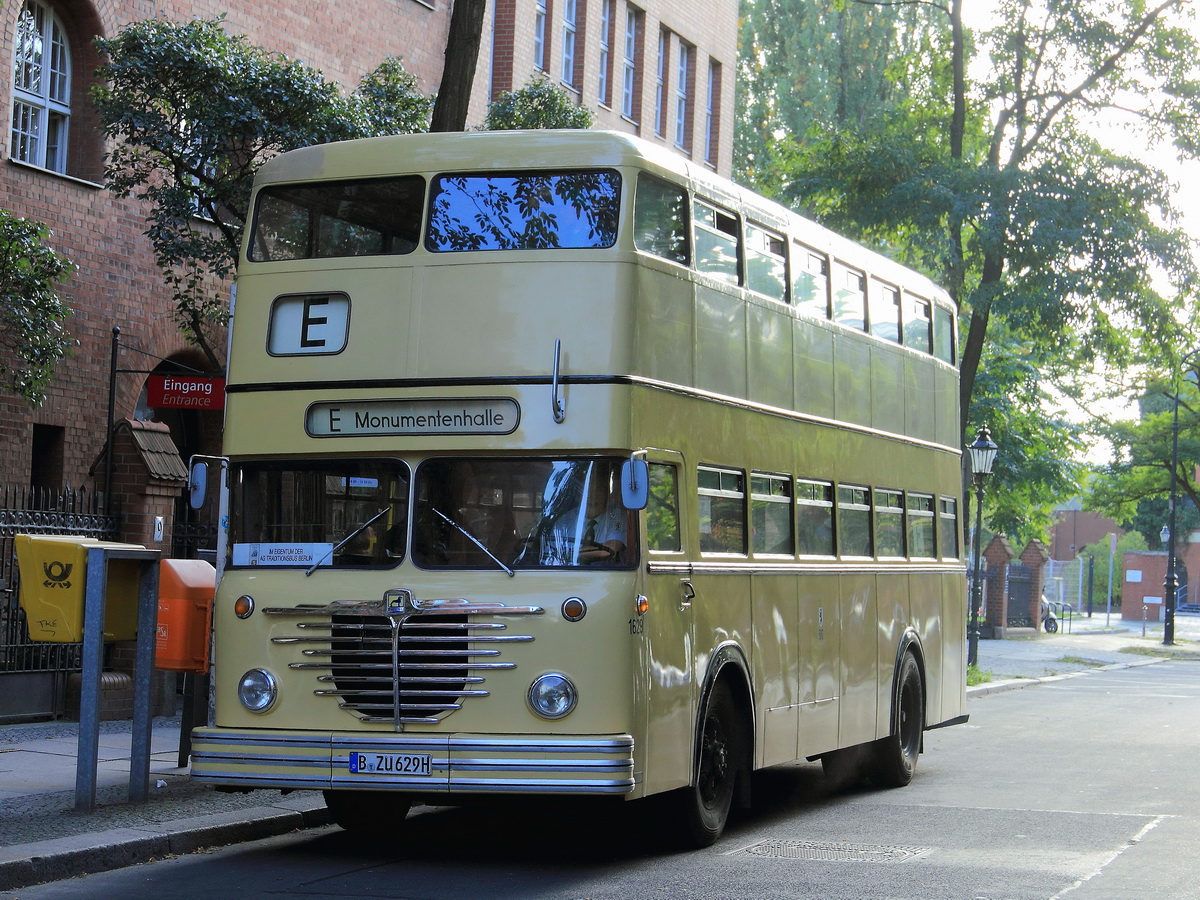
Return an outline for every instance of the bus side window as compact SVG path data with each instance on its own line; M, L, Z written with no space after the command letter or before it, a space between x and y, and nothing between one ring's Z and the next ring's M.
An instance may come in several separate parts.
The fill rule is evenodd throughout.
M634 213L634 239L636 248L659 257L684 265L689 263L689 248L686 211L687 207L686 194L682 188L644 173L640 173L637 184Z
M793 555L793 543L791 523L791 482L787 476L753 473L751 477L751 547L756 554Z
M936 558L935 528L933 496L909 493L907 497L907 528L909 556L913 558Z
M693 203L696 249L696 270L706 273L732 285L739 285L739 230L736 216L698 199Z
M844 557L870 557L874 556L871 528L871 501L869 488L850 485L838 485L838 546L839 554Z
M793 303L800 309L820 319L829 319L829 263L825 255L798 243L792 243L792 295Z
M700 466L698 472L700 549L704 552L733 553L742 554L746 553L746 519L744 473L738 470L731 470Z
M833 320L851 328L861 331L866 328L865 289L865 278L862 273L834 263L834 287L832 297L832 316Z
M932 353L932 314L930 301L910 294L905 293L904 302L903 343L907 346L927 354Z
M678 482L676 466L652 462L649 466L649 500L646 514L648 550L662 552L678 552L681 548L681 534L678 497Z
M835 555L833 504L833 485L829 483L798 479L796 483L798 546L799 553L804 556L821 556L830 557Z
M940 497L939 502L939 545L941 557L945 559L959 559L959 539L957 509L957 502L954 498Z
M955 364L954 327L953 313L949 310L941 307L935 307L934 314L934 355L945 363Z
M786 302L787 292L786 244L783 237L760 226L748 224L746 230L746 279L748 288L771 299Z
M903 496L901 491L877 489L874 493L876 548L879 557L900 558L905 557L905 538Z
M896 288L873 279L868 303L870 322L870 330L873 335L894 342L900 342L900 294Z

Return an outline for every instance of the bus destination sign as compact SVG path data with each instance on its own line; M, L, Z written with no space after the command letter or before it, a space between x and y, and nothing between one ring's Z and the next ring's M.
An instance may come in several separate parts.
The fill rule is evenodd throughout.
M436 398L438 399L337 401L315 403L306 410L305 430L312 437L437 435L472 434L510 434L516 430L520 416L520 407L512 398Z

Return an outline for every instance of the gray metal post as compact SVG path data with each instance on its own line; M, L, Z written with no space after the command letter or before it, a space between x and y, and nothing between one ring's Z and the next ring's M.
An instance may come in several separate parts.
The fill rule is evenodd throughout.
M87 555L87 564L84 605L84 624L82 640L82 668L75 799L76 811L91 813L95 809L98 754L100 686L103 663L103 648L107 568L103 550L90 549Z
M152 720L151 711L153 670L157 631L159 558L159 551L132 551L139 560L138 628L135 655L134 696L134 710L129 788L129 797L132 802L144 802L148 796L152 733ZM119 556L130 551L114 551ZM147 560L146 553L153 553Z

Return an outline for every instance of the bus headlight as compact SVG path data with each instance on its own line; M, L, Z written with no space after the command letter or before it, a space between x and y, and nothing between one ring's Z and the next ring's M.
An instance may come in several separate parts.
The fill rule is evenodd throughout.
M528 693L528 703L536 714L546 719L558 719L570 713L576 705L578 697L574 684L567 676L557 673L548 673L538 677L532 684Z
M238 685L238 692L239 700L245 708L253 712L264 712L272 706L277 698L278 689L276 679L266 670L256 668L248 671L241 678Z

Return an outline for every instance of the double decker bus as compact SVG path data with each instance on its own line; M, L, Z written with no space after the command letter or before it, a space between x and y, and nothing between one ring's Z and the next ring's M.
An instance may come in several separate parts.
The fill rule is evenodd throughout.
M960 555L960 453L954 307L931 281L659 147L625 135L588 130L410 135L318 146L287 153L264 165L255 183L232 328L222 471L230 517L214 614L214 718L193 735L193 776L223 788L319 789L342 827L379 829L402 820L413 803L452 805L502 795L665 796L680 838L698 846L717 840L733 804L748 804L752 771L800 759L821 760L828 773L898 787L912 780L925 730L965 720L965 570Z

